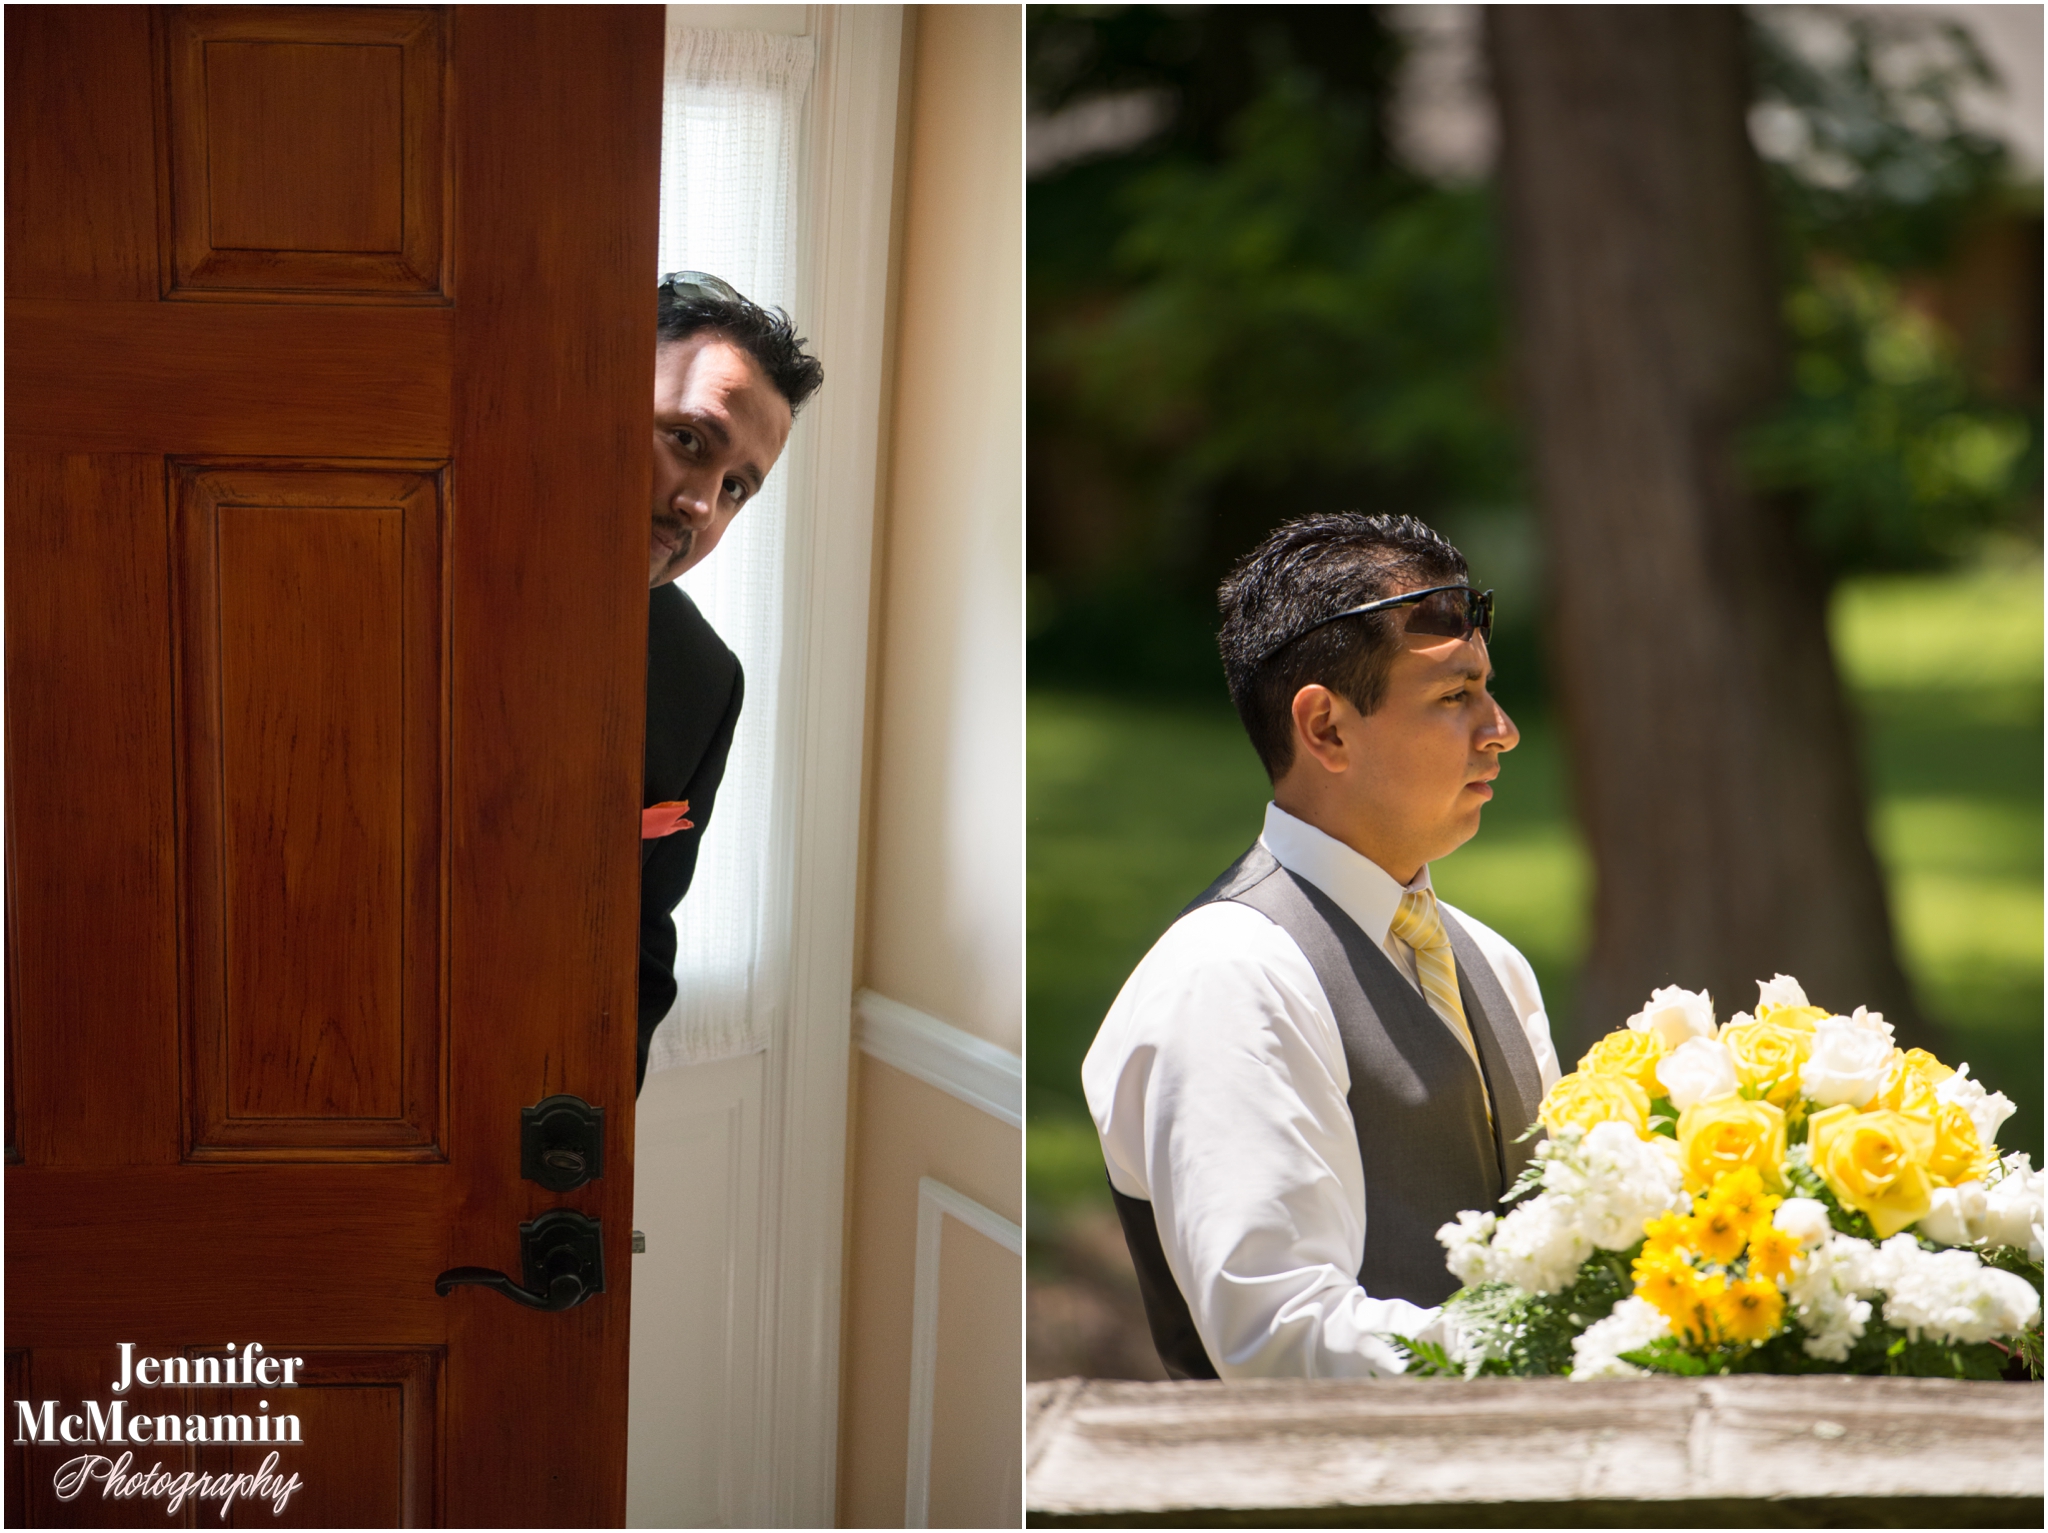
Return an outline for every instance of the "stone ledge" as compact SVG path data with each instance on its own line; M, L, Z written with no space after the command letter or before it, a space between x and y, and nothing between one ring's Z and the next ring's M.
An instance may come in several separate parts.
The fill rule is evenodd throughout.
M1071 1379L1028 1386L1026 1510L1030 1524L1559 1525L2042 1526L2042 1385L1818 1376L1747 1376L1697 1380L1431 1380L1126 1383Z

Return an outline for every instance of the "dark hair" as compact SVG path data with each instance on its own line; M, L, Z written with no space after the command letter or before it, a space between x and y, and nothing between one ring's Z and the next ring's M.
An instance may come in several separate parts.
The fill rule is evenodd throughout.
M1464 582L1469 577L1464 557L1444 537L1412 515L1316 514L1284 523L1234 566L1218 590L1223 622L1217 639L1232 700L1270 778L1276 781L1291 767L1294 754L1292 701L1303 685L1322 684L1368 715L1380 705L1404 621L1394 610L1311 626L1349 608L1422 585Z
M748 353L788 403L794 415L823 382L822 364L803 350L806 340L796 334L791 316L779 308L768 309L736 295L735 301L701 294L682 298L665 286L658 288L657 321L657 346L678 342L705 331L714 331Z

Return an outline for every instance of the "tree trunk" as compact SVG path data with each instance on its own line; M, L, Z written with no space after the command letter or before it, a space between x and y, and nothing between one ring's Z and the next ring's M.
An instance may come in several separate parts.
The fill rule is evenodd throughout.
M1828 644L1825 583L1795 539L1787 508L1750 492L1739 469L1739 432L1779 391L1784 361L1762 174L1747 140L1744 21L1732 7L1489 7L1488 42L1504 140L1503 189L1522 375L1533 431L1533 464L1549 554L1554 679L1571 745L1576 803L1597 869L1594 932L1577 1004L1581 1042L1618 1026L1659 984L1711 989L1721 1014L1755 1005L1755 982L1782 971L1801 979L1814 1003L1844 1012L1861 1003L1887 1013L1904 1045L1934 1043L1896 956L1880 869L1871 848L1854 735Z

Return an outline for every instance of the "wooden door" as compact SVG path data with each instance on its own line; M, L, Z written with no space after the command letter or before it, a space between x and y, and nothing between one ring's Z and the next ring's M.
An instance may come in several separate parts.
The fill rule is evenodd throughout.
M302 1442L276 1451L303 1484L282 1514L244 1498L229 1523L611 1525L623 1519L646 484L663 17L659 7L6 9L7 1374L10 1524L216 1522L220 1505L56 1496L62 1462L123 1447L23 1445L15 1401L109 1409L120 1356L220 1355L231 1344L299 1358L296 1389L129 1391L129 1414L299 1416ZM479 1286L436 1296L437 1273L472 1264L520 1275L519 1224L558 1207L600 1220L608 1290L566 1313L538 1313ZM567 1092L607 1110L604 1175L562 1194L521 1179L520 1109ZM131 1446L134 1470L254 1470L267 1448L213 1443Z

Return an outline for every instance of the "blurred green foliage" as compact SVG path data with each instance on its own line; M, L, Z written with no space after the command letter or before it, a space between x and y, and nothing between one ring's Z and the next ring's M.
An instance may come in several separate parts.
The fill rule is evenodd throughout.
M1790 394L1780 411L1750 433L1748 458L1753 480L1764 490L1790 494L1799 506L1808 540L1835 570L1925 567L1967 553L1984 531L2014 523L2023 486L2040 482L2039 415L1983 399L1972 388L1954 343L1933 320L1904 301L1898 282L1874 266L1817 267L1785 302L1794 355Z
M1456 536L1470 519L1529 512L1506 348L1505 288L1490 189L1432 183L1401 162L1388 125L1405 42L1383 7L1031 7L1026 17L1029 90L1036 110L1136 91L1154 103L1160 124L1148 138L1035 176L1028 186L1031 667L1038 680L1214 693L1212 590L1231 562L1288 515L1343 506L1416 512ZM1958 92L1991 73L1962 31L1938 19L1797 6L1754 10L1754 120L1779 221L1785 268L1788 362L1783 407L1755 425L1748 462L1758 485L1791 508L1831 579L1858 569L1936 567L1968 551L1987 530L2031 530L2039 518L2038 350L1997 384L1933 309L1926 284L1976 231L2004 220L2032 231L2032 273L2014 281L2020 331L2038 334L2038 198L2016 202L2004 149L1964 124ZM1528 676L1541 669L1534 581L1522 612Z

